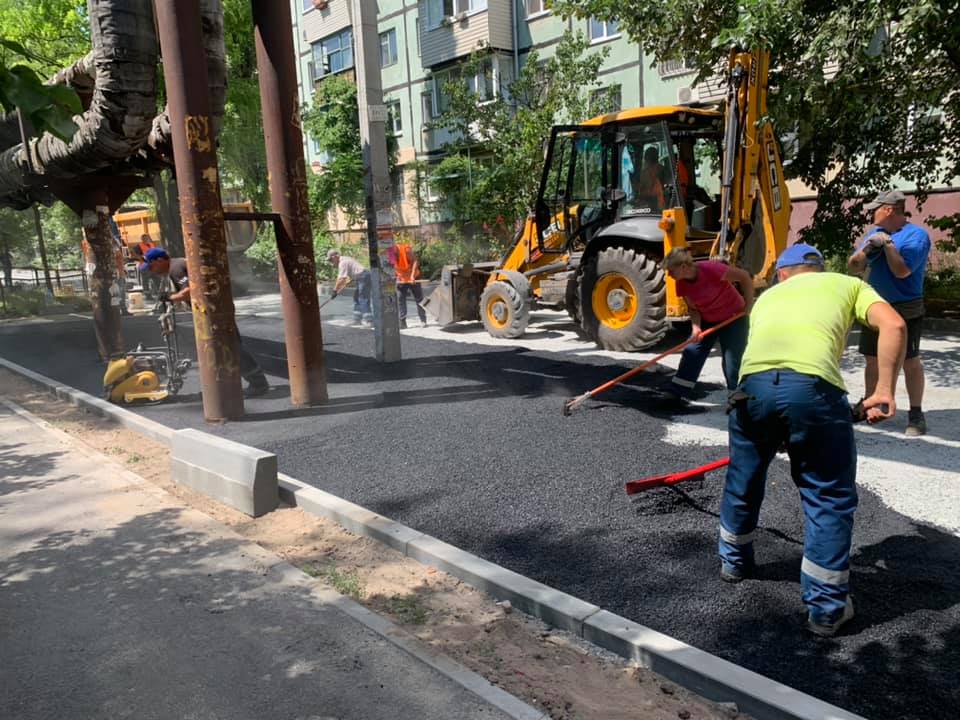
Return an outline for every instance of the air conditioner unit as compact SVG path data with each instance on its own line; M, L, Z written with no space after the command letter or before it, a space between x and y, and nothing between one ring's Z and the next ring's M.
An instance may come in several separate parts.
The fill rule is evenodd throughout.
M468 15L467 16L467 12L464 11L459 13L455 16L458 21L462 22L466 20Z
M693 92L692 88L688 86L677 88L677 103L681 105L690 104L693 100Z

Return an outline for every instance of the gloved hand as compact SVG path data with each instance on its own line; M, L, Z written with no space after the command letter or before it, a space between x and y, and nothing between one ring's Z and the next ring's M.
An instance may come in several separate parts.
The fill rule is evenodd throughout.
M337 297L338 297L339 293L338 291L333 291L331 294L330 298L331 300Z
M166 292L160 292L157 299L158 303L161 302L170 302L170 293Z
M884 246L892 242L890 235L887 232L879 231L872 234L868 239L864 249L866 254L869 256L882 252Z

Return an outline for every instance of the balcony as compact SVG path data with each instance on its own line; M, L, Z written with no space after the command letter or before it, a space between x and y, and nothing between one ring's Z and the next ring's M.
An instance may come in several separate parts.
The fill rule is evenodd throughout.
M479 49L486 47L509 51L513 49L510 0L420 0L418 9L420 20L421 59L424 67L434 67L469 55Z

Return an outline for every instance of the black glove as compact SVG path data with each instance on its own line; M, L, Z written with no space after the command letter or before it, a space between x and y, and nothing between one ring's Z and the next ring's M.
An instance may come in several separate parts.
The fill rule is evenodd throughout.
M158 302L170 302L170 294L167 292L160 292L157 297Z
M331 300L335 298L339 295L339 292L335 290L331 294L330 300L331 298Z

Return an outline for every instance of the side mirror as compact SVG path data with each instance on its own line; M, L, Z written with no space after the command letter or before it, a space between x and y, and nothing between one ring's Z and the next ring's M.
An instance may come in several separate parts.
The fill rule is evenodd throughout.
M625 200L627 196L625 190L618 188L613 188L609 189L606 189L603 194L603 199L607 206L612 206Z

